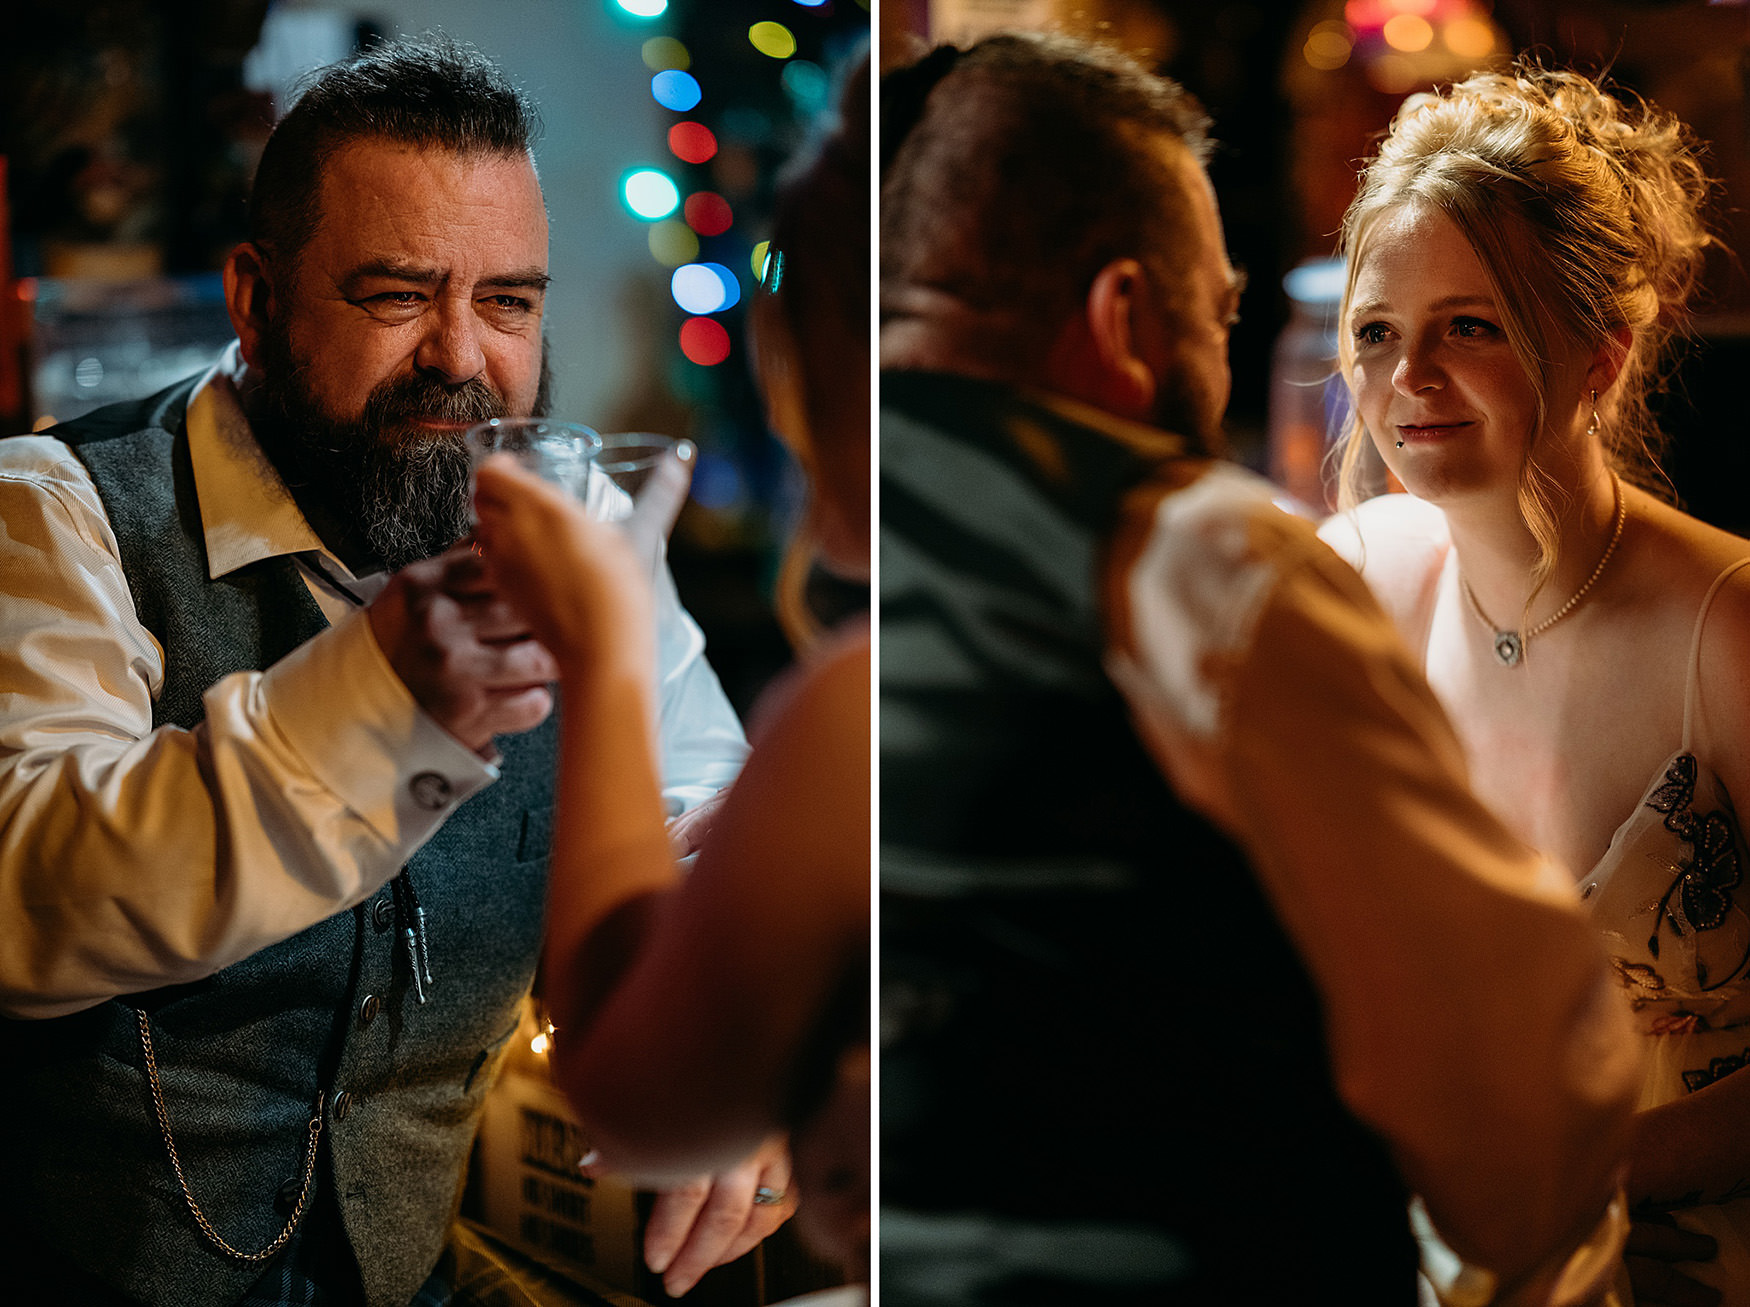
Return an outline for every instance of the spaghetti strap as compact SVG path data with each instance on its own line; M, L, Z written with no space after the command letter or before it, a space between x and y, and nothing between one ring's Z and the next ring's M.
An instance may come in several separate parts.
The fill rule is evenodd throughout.
M1714 579L1704 597L1695 624L1689 656L1682 735L1682 749L1689 753L1692 748L1692 729L1699 684L1699 662L1702 634L1711 604L1718 590L1736 572L1750 563L1750 556L1738 560L1729 565Z

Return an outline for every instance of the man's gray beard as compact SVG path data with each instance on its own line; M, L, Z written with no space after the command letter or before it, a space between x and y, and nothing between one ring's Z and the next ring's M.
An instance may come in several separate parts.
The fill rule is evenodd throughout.
M251 415L260 443L299 499L312 499L344 530L351 532L378 562L391 571L445 551L469 531L470 460L460 432L435 433L413 425L422 418L470 424L508 415L504 400L479 377L453 387L417 373L380 383L371 393L357 422L333 419L303 383L306 368L295 363L283 334L272 331L266 341L260 404ZM544 352L536 414L545 411L549 381Z
M392 447L373 443L372 449L381 456L363 461L351 499L355 522L369 550L391 571L442 552L462 538L469 529L470 459L460 433L442 433L407 439Z

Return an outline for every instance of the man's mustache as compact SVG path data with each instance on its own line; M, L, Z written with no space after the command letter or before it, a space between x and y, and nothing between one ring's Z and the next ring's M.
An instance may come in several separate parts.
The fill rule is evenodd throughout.
M456 386L447 386L431 378L415 374L386 382L376 388L367 400L362 417L363 426L378 429L424 419L453 423L475 423L506 416L509 408L500 396L478 376Z

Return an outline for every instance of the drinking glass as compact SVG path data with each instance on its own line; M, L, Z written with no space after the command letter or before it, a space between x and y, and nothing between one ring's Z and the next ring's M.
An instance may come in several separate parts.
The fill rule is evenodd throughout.
M685 498L683 483L666 482L669 492L678 490L680 495L659 491L646 498L645 491L657 483L657 473L667 462L677 462L690 470L696 452L692 442L650 432L621 432L600 435L600 446L593 460L589 494L586 504L591 514L599 520L619 523L641 555L650 559L652 576L659 578L666 555L667 535Z
M602 436L584 424L547 418L495 418L468 428L463 437L473 467L477 467L490 453L503 452L512 455L524 468L567 490L581 502L588 503L591 487L590 467L602 446Z
M592 485L589 508L600 520L617 521L629 518L656 470L671 456L690 466L694 453L692 442L650 432L605 433L598 437L600 443L593 461L593 471L599 474Z

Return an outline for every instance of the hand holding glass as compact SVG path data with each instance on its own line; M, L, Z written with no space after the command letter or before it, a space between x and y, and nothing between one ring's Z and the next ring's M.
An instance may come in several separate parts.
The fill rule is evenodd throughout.
M691 441L645 432L602 434L594 462L587 506L597 520L620 522L643 556L651 557L654 576L666 553L666 539L686 498L696 449Z

